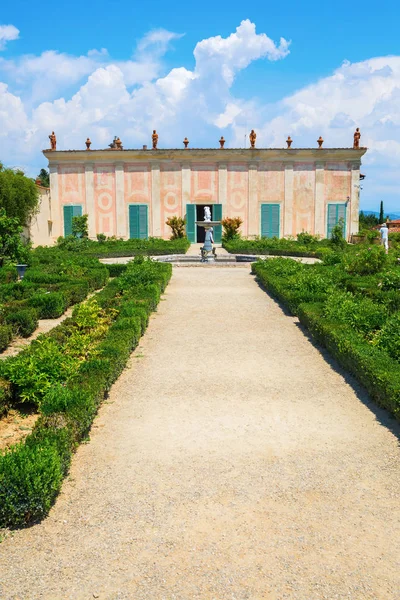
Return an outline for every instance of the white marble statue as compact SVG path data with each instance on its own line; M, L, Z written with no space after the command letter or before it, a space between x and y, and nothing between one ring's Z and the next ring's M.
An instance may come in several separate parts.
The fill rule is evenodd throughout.
M206 206L204 208L204 221L211 221L211 212L210 207Z

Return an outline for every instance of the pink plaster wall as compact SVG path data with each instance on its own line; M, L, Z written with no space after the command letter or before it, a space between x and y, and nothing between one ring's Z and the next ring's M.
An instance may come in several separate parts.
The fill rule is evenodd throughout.
M279 203L284 201L284 172L283 163L265 163L260 165L258 171L258 201L261 203Z
M178 216L182 217L182 173L181 166L173 163L169 164L162 164L160 170L160 192L161 214L161 234L163 238L169 238L171 234L171 229L165 223L169 216Z
M191 202L197 204L218 203L218 167L216 163L212 164L193 164L191 171Z
M293 195L293 216L292 235L295 235L303 230L313 234L315 229L315 165L307 163L295 163L294 168Z
M227 168L227 203L226 210L223 209L223 217L240 217L243 222L241 230L246 236L248 229L248 163L237 163L235 164L229 164Z
M152 185L151 168L150 163L126 163L124 166L124 204L126 213L128 216L128 205L136 203L143 204L148 204L149 235L152 235L153 210L152 203ZM128 222L128 232L129 230L129 217L127 216Z
M114 165L102 165L94 167L94 200L95 214L96 232L105 234L111 236L116 234L116 212L115 181L115 170Z
M68 166L60 166L58 170L59 202L59 224L63 223L63 209L64 205L82 205L82 214L86 214L86 200L85 177L84 167L81 165L70 165ZM60 234L63 234L60 229Z
M351 172L348 165L345 163L327 163L325 169L325 203L346 201L348 196L351 196Z

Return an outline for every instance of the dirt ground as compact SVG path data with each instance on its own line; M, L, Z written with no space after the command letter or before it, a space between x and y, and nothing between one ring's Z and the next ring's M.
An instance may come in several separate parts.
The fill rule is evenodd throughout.
M5 600L49 599L166 600L324 599L389 600L400 598L400 474L399 425L369 401L366 395L308 340L295 319L287 315L254 281L247 268L177 268L157 313L125 372L114 386L93 426L90 443L80 445L57 503L44 523L10 534L0 545L0 599Z

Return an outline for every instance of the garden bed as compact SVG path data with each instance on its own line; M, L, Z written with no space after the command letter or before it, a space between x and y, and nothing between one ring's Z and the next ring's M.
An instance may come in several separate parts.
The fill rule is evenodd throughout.
M320 242L314 241L309 244L305 244L294 240L290 240L283 238L262 238L255 240L249 240L240 238L227 241L223 241L223 246L230 254L264 255L301 257L322 258L331 251L329 247L329 243L326 239Z
M81 440L86 438L99 406L113 383L117 379L146 327L150 313L155 309L172 273L171 265L135 259L121 276L112 280L96 296L76 307L71 317L47 334L41 336L17 356L1 361L0 409L8 410L21 402L36 407L39 417L33 430L25 439L0 455L0 527L19 527L39 520L47 514L59 491L73 452Z
M378 404L387 409L400 421L400 269L395 252L386 257L381 247L363 248L357 253L337 255L336 264L303 265L298 262L280 258L254 263L251 268L263 286L295 315L317 341L328 349L341 365L356 377Z
M89 257L104 258L131 257L140 255L147 256L153 256L173 254L185 254L190 246L190 242L186 237L173 240L166 240L158 238L151 238L144 240L138 239L122 240L109 238L104 241L95 241L87 239L81 239L70 236L66 238L58 238L58 247L70 252L77 252L82 253Z

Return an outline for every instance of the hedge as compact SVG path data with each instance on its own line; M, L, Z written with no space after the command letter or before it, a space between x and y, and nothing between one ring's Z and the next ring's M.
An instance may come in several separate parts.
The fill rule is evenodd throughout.
M131 352L137 344L147 324L150 312L156 307L160 294L167 284L172 272L171 264L147 263L131 263L124 275L109 282L105 288L95 296L100 307L115 317L105 334L96 347L96 352L83 361L67 380L55 380L40 403L40 416L32 433L22 442L0 454L0 527L21 527L37 521L46 516L60 490L63 478L67 472L72 454L79 442L87 436L99 406L105 395L124 368ZM38 338L38 342L44 339L53 339L61 348L72 333L80 334L73 315L49 333ZM16 359L10 358L0 364L1 374L6 385L7 363ZM18 389L14 389L14 395L18 396ZM82 331L82 335L86 335L87 328Z
M310 245L302 244L294 240L290 240L283 238L261 238L256 240L238 239L223 242L223 247L230 253L236 254L255 255L286 256L320 258L321 259L332 251L328 245L328 241L316 242Z
M274 267L270 261L261 261L252 265L252 270L266 290L286 306L292 314L297 315L300 321L309 331L313 337L333 355L344 368L354 375L378 404L391 412L400 421L400 366L398 361L393 358L383 349L370 343L362 329L356 330L347 324L334 322L325 316L329 289L325 293L313 294L304 289L294 290L289 287L289 276L273 273ZM360 306L372 302L361 294ZM377 309L381 306L384 311L384 304L376 304ZM308 269L316 269L308 265ZM276 259L278 265L278 261L283 259Z
M146 256L177 254L185 254L190 246L190 243L187 237L173 240L166 240L158 238L138 239L132 239L126 240L110 238L104 241L95 241L84 238L79 239L69 235L67 238L59 238L57 242L59 248L70 253L78 253L82 256L104 258L110 258L141 255Z

